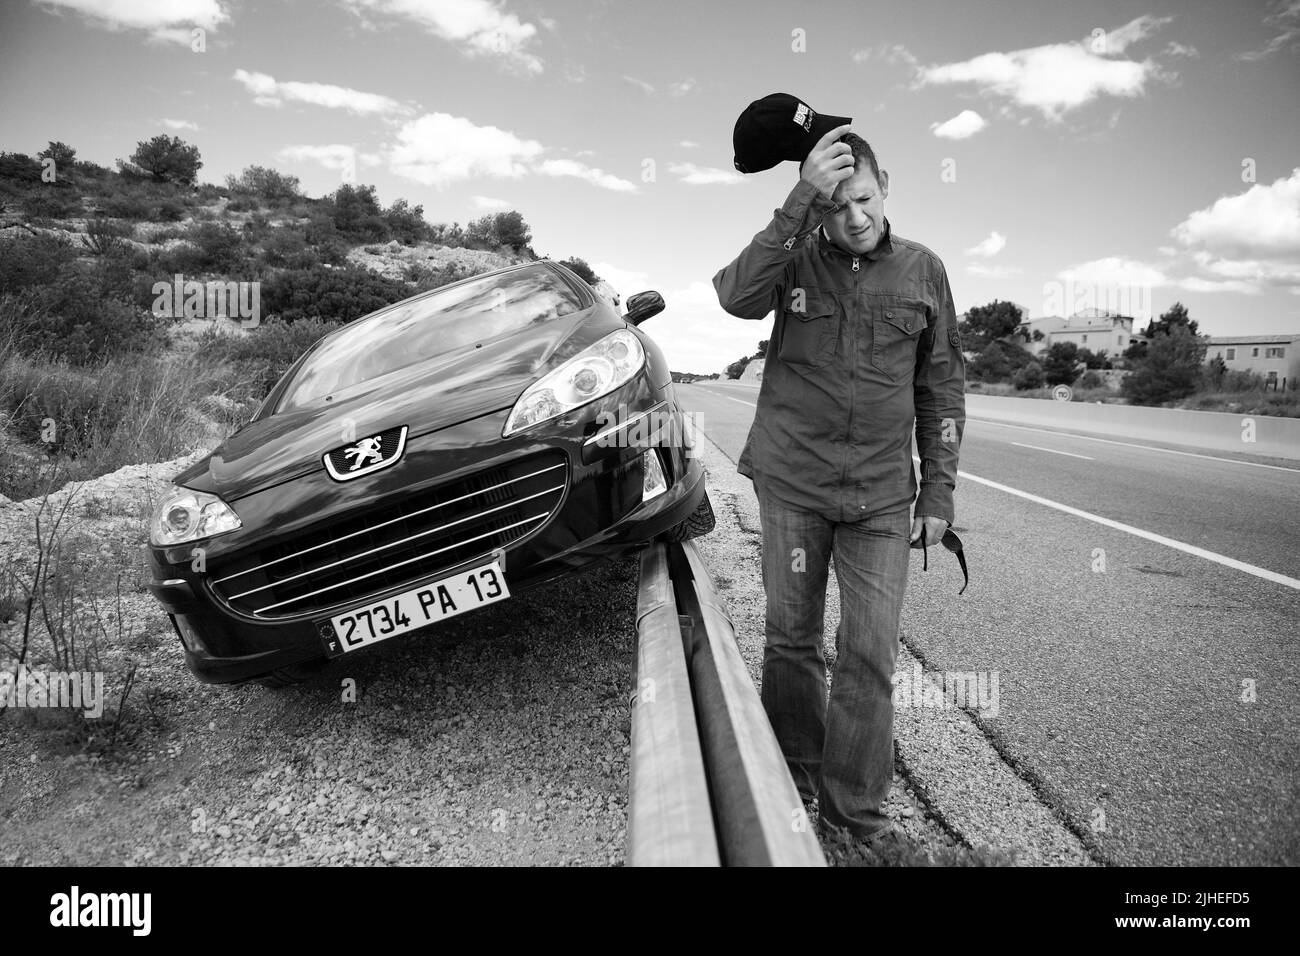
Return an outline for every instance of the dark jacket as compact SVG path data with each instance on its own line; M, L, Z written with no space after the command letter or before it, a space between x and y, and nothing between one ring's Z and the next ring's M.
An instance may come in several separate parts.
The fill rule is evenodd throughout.
M965 419L964 366L951 291L942 261L925 247L892 234L888 222L877 249L859 258L831 243L819 226L836 205L801 179L768 225L713 281L722 307L737 318L760 320L775 310L776 317L766 354L756 416L737 468L791 506L813 510L834 521L851 521L908 508L916 499L916 513L954 521L953 492ZM919 489L911 458L913 424L922 467Z

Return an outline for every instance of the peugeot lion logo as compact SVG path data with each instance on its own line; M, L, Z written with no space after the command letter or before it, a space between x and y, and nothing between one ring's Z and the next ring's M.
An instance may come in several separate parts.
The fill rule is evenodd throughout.
M393 429L360 439L352 444L330 451L323 456L323 462L329 475L335 480L346 481L387 467L397 462L403 454L408 427L402 425L399 429Z

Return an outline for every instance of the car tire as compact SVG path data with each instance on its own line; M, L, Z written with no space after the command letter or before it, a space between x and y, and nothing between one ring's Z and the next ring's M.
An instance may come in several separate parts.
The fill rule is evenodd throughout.
M328 660L323 658L294 664L273 670L263 675L252 679L252 682L270 689L278 690L302 684L324 669L328 664Z
M708 492L706 491L695 511L685 520L663 534L661 540L669 542L679 542L702 536L710 532L714 529L716 522Z

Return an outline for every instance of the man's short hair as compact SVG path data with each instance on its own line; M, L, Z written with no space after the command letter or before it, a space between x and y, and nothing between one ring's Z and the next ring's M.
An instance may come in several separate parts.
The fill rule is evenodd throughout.
M880 173L878 162L873 150L869 143L857 134L850 132L842 136L838 141L849 145L852 151L856 169L864 163L868 165L875 180L879 185Z
M869 168L878 185L880 181L880 172L878 162L873 150L867 141L857 134L850 132L842 136L836 141L849 145L854 159L854 165L855 171L865 163ZM800 163L800 172L802 172L805 160Z

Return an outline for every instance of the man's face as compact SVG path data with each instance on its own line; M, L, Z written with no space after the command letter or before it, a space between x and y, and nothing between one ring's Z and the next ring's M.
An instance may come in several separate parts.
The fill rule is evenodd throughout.
M884 201L888 193L888 173L881 169L879 182L873 177L869 163L864 162L857 166L853 175L839 184L832 195L832 200L844 207L824 220L826 231L832 241L853 254L861 255L873 250L883 236L884 224Z

